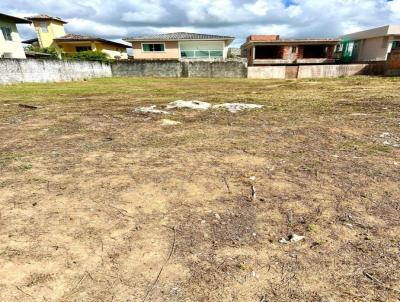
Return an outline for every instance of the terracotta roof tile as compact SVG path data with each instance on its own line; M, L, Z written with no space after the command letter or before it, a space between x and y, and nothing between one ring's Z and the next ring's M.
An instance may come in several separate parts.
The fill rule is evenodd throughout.
M158 34L141 36L126 38L123 40L128 41L151 41L149 40L156 41L164 41L169 40L173 41L180 40L233 40L234 38L235 37L225 36L205 34L192 33L182 32L176 32L174 33Z

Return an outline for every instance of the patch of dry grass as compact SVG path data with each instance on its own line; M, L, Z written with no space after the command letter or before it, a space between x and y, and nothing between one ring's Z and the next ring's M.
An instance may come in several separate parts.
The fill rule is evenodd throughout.
M172 227L176 226L176 244L174 252L147 301L395 301L399 299L400 267L400 185L400 149L386 144L380 134L386 132L400 138L400 100L398 94L399 78L361 77L323 80L282 81L207 79L166 79L124 78L100 79L84 82L49 84L28 84L0 87L0 301L139 301L144 298L169 253L173 239ZM165 127L160 122L164 116L133 113L133 108L149 104L162 105L178 99L196 99L214 103L231 102L250 102L264 105L264 109L233 114L222 111L177 111L169 118L180 121L181 125ZM307 236L304 241L285 245L278 240L291 233ZM255 176L256 200L251 202L251 176ZM36 111L20 107L18 103L37 105Z

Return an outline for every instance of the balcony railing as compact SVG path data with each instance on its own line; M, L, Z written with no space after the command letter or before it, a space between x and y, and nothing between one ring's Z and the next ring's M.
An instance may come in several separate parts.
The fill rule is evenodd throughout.
M184 50L186 51L181 51L181 57L184 58L210 58L208 59L217 58L222 58L223 56L223 51L215 50Z

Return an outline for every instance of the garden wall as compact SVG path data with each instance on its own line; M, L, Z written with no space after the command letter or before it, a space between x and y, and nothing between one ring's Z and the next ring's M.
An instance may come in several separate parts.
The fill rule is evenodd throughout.
M278 79L301 78L322 78L337 77L361 75L385 75L385 62L376 62L378 63L354 64L338 64L326 65L322 64L318 65L309 65L287 66L256 66L248 67L248 78L259 79Z
M219 78L247 78L247 69L246 64L240 61L231 61L221 62L217 61L213 62L201 61L195 61L191 62L185 61L151 61L114 62L111 66L113 76L137 76L160 77L196 77Z
M87 61L71 61L26 59L0 59L0 84L8 84L28 82L57 82L82 80L91 78L119 76L152 77L194 77L217 78L238 78L271 79L311 78L335 77L361 75L398 75L397 62L398 57L392 57L392 70L386 69L386 62L358 64L319 65L279 66L265 66L247 67L245 63L240 61L212 62L196 61L192 62L166 61L139 61L117 62L109 64Z
M10 84L28 82L52 82L73 81L99 77L111 77L112 75L111 70L109 65L97 62L83 61L72 61L50 60L24 59L0 59L0 84Z

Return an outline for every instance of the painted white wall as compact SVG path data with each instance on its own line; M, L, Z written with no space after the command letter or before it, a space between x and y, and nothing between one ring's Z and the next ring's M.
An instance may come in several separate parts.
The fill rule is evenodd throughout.
M12 23L8 21L0 20L0 27L7 27L11 28L12 32L11 34L12 38L12 41L6 41L3 36L2 32L0 30L0 56L1 56L5 53L11 53L13 58L26 58L22 43L15 23Z
M222 51L223 53L223 58L226 59L228 51L228 47L225 42L226 41L220 40L222 41L183 41L179 42L179 49L180 49L179 53L183 50L187 51L190 50L199 50L218 51Z
M386 60L389 52L390 54L393 37L379 37L362 40L358 56L358 61L379 61Z

